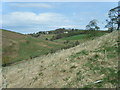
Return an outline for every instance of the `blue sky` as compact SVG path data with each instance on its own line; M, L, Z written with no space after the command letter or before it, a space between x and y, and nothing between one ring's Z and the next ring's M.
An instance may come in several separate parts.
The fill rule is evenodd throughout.
M98 26L102 27L100 28L102 29L106 29L104 28L105 24L105 19L109 18L108 17L107 14L110 9L115 7L119 4L116 2L30 2L32 3L28 2L3 2L2 5L2 26L3 24L2 28L18 32L23 33L31 33L40 31L44 31L53 30L59 28L70 28L85 29L85 27L89 22L89 21L93 19L97 19L98 21ZM0 11L1 13L1 9Z

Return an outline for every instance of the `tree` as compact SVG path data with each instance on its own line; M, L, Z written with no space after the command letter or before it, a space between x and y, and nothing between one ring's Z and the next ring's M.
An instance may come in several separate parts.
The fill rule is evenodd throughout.
M112 21L109 21L108 19L106 20L107 24L105 26L106 29L107 27L109 31L112 32L114 29L115 28Z
M97 22L99 22L95 19L93 20L91 20L87 26L86 24L86 29L89 30L97 30L101 28L97 26Z
M97 26L96 27L95 25L95 29L98 30L101 28Z
M86 28L87 30L91 30L91 26L90 25L86 25Z
M119 6L114 8L110 10L109 10L108 14L109 18L109 20L107 20L107 25L105 27L113 31L115 27L116 27L118 31L120 28L120 6ZM117 27L115 26L117 25ZM120 3L120 2L119 1L119 3Z

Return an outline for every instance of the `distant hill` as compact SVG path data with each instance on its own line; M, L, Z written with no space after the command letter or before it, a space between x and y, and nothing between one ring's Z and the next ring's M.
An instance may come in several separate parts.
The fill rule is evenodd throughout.
M93 35L95 35L91 37L98 36L100 36L104 34L109 32L109 31L95 30L86 30L74 29L70 29L60 28L55 30L49 31L42 31L34 33L28 34L29 35L30 35L37 38L41 38L45 40L45 39L53 41L54 40L60 39L73 36L78 35L85 35L89 38L88 36Z
M19 33L6 30L3 30L2 28L2 49L3 47L2 54L3 52L2 59L3 57L2 61L3 60L2 64L5 65L13 63L17 61L28 60L26 59L31 59L38 56L50 53L51 51L59 49L65 46L64 44L53 42L36 38L32 37L28 35L21 34Z

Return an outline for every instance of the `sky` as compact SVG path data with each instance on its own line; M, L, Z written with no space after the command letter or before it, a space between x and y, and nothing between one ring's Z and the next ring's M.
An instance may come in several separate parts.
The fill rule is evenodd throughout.
M45 31L54 30L58 28L72 28L81 29L85 29L85 27L89 22L90 20L97 19L98 21L98 27L99 25L101 29L105 30L104 25L105 27L106 22L105 21L108 17L108 11L112 8L116 7L119 4L116 2L3 2L2 5L2 11L0 8L0 16L2 16L2 18L0 18L0 24L2 24L2 27L0 27L1 28L17 32L24 33L32 33L40 31Z

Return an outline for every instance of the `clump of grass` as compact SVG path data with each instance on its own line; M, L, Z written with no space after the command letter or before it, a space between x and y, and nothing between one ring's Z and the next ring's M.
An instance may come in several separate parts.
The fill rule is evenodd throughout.
M89 54L87 50L82 50L81 53L83 55L88 55Z
M61 69L60 72L66 72L66 70L65 69Z
M88 62L84 64L85 67L89 67L90 69L93 68L93 65L90 60Z
M43 73L41 72L37 75L42 76L43 76Z
M70 77L67 77L62 80L67 81L68 81Z
M94 57L96 59L98 59L100 56L97 54L95 54Z
M82 74L81 73L81 71L79 71L75 74L78 75Z
M107 54L107 58L109 59L117 57L117 53L110 53L112 54Z
M81 71L79 71L76 73L77 77L76 80L79 81L81 81L84 77L81 73Z
M34 82L35 81L38 80L38 77L33 77Z
M95 55L89 58L88 59L92 62L98 61L97 60L101 57L97 54L95 54Z
M77 81L81 81L83 78L83 76L81 75L77 77Z
M118 50L119 49L114 46L108 46L107 48L107 46L103 48L106 50L107 54L107 58L109 59L117 57L118 52L117 54L117 52Z
M73 58L71 59L76 58L82 55L88 55L88 51L87 50L83 50L75 54L70 56L70 58Z
M93 68L94 74L96 71L100 71L101 68L98 66L94 66Z
M69 68L72 69L77 68L78 67L74 65Z
M78 71L77 73L76 71L76 77L74 79L67 83L68 84L63 87L67 88L70 87L68 88L72 87L76 87L74 86L80 83L79 82L83 79L84 79L84 77L81 72L82 71ZM67 81L69 78L69 77L64 79Z

